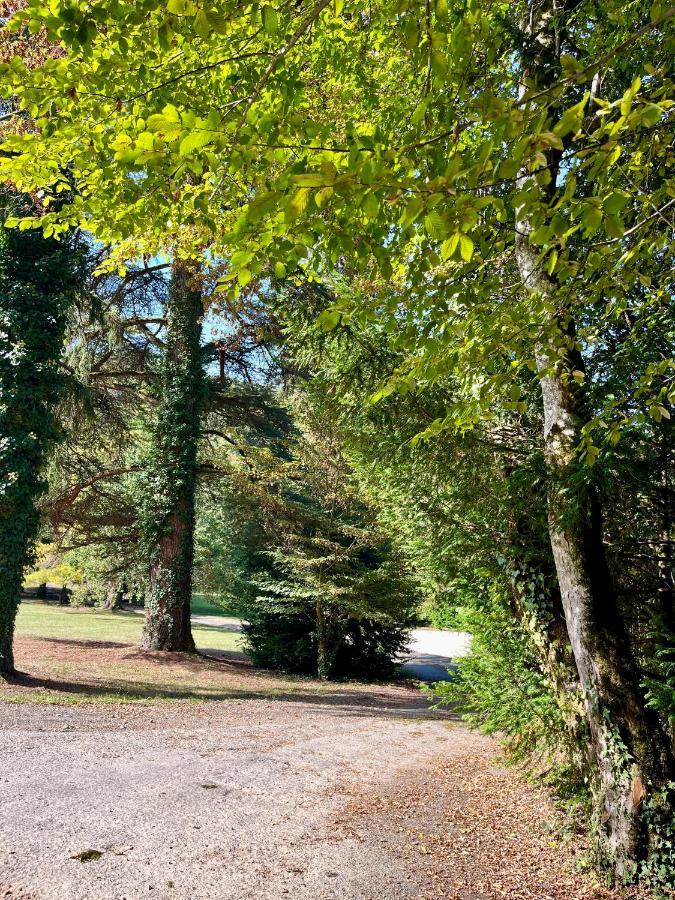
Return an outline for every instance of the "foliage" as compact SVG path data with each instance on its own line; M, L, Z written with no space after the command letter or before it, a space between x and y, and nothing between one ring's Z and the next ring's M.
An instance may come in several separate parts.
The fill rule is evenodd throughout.
M662 638L675 630L672 549L673 266L672 9L660 3L526 2L364 0L280 6L217 0L206 8L191 0L87 3L28 1L4 33L39 32L62 43L65 56L29 70L19 58L2 67L5 95L15 97L0 159L0 176L41 197L41 208L9 219L9 226L60 235L79 225L115 248L107 267L169 251L178 259L206 259L230 303L287 278L300 303L316 311L315 279L329 280L335 291L318 303L318 326L333 337L329 363L293 349L291 359L320 375L306 395L323 428L330 421L353 482L415 568L418 583L440 610L448 597L481 612L486 630L505 601L522 642L514 644L535 713L546 694L526 656L532 649L569 733L584 745L564 697L577 698L582 683L597 784L597 808L618 875L631 875L648 842L649 822L632 798L631 782L655 798L675 767L672 733L667 727L671 648L662 649ZM345 488L317 491L313 472L329 472L324 463L304 466L297 497L282 479L263 499L289 527L258 556L261 597L314 609L320 672L332 668L327 646L343 599L368 568L355 566L347 550L369 545L349 503L325 504ZM493 602L483 610L476 572L487 573ZM352 338L363 339L374 361L345 346ZM645 678L657 716L646 710L639 679ZM289 333L306 332L307 318L290 316ZM250 534L271 537L265 517ZM324 603L322 575L329 569L332 581ZM574 668L562 623L573 637ZM171 486L161 483L161 515ZM378 406L361 410L364 395Z
M672 874L675 867L675 824L673 814L675 802L675 782L669 782L649 797L646 804L645 815L650 824L650 834L652 843L651 852L648 859L643 862L639 873L643 882L659 891L661 887L669 887L672 883Z
M410 576L390 542L378 528L372 511L358 498L350 472L338 446L321 419L311 413L301 395L295 398L294 409L304 408L302 433L291 445L292 457L288 460L271 457L261 463L262 478L253 492L229 499L229 509L218 516L228 545L220 564L227 558L223 579L244 610L248 648L257 663L290 671L318 673L323 677L379 677L392 674L413 620L416 595Z
M675 663L673 647L675 649L675 634L662 626L657 632L656 641L655 659L656 677L647 677L645 686L647 690L648 702L655 709L660 711L669 721L673 730L675 730Z
M351 323L345 332L323 332L314 325L335 294L346 290L343 283L332 294L315 286L287 292L278 300L279 313L289 329L288 351L306 375L308 396L335 424L362 491L368 496L425 590L436 616L473 633L472 656L459 662L460 679L438 690L440 702L459 703L471 722L507 736L510 751L538 771L548 771L558 790L585 801L591 774L585 749L588 745L581 694L556 591L554 569L546 533L545 470L536 438L539 427L535 391L525 382L523 392L530 402L525 413L504 407L488 426L478 427L464 437L440 435L434 441L414 442L423 422L455 387L450 377L422 395L389 396L377 404L364 404L362 385L377 378L380 371L396 366L398 332L381 329L377 323ZM655 563L641 551L635 535L661 535L659 454L644 455L647 434L635 432L622 457L607 456L593 470L610 522L622 522L623 533L613 531L611 554L622 597L645 668L664 671L650 648L649 606L632 602L636 592L644 591L652 608L667 608L667 597L658 593L663 582ZM637 551L641 559L641 577L651 570L651 582L641 583L634 576ZM604 361L605 378L618 370L612 359ZM654 506L650 508L646 486L654 483ZM661 626L664 654L669 641ZM631 486L640 478L641 491Z
M70 314L65 349L65 385L58 411L65 438L50 457L49 492L43 502L45 537L54 542L59 560L72 561L85 572L85 583L74 595L98 603L108 602L126 584L125 596L143 602L150 563L148 540L157 551L153 535L162 532L167 510L157 502L162 495L170 505L179 483L176 468L167 473L168 451L174 448L184 454L190 429L175 391L175 362L166 361L168 287L164 264L129 266L126 276L97 276L94 272L106 257L104 249L92 248L87 255L87 288ZM264 374L257 350L263 353L264 341L255 339L263 321L260 315L247 315L243 322L225 307L211 310L208 330L227 337L216 344L203 342L193 362L200 372L202 414L199 424L199 459L187 461L188 471L194 471L205 497L227 493L228 479L246 464L247 456L282 439L289 427L288 417L263 385L250 383L252 371L259 380ZM205 540L198 546L197 577L200 587L210 588L209 566L219 567L215 543ZM223 343L226 353L222 372L214 371L213 361ZM163 388L169 376L174 387L168 392ZM152 439L160 430L164 443ZM159 403L171 400L171 411Z
M80 570L67 563L62 563L51 567L34 570L29 572L24 579L25 586L38 586L45 583L55 583L64 586L81 583L83 574Z
M409 328L405 363L386 381L385 391L404 390L453 370L459 387L451 408L426 430L432 434L449 424L472 425L498 399L518 404L517 377L533 363L533 341L540 339L561 355L568 344L555 318L556 300L509 288L517 216L532 222L532 244L575 315L581 344L594 342L628 312L631 324L626 343L643 340L671 294L656 272L670 256L667 127L672 105L668 8L636 2L627 16L621 4L578 3L567 21L552 88L540 91L526 77L518 96L519 71L531 61L520 4L439 3L413 11L405 1L337 5L319 0L308 9L220 3L204 9L191 2L118 2L89 9L33 0L9 22L11 30L45 23L49 37L63 41L69 55L28 72L19 57L3 69L7 89L35 119L37 130L6 136L2 172L22 189L46 191L41 215L20 217L20 228L41 222L48 234L81 223L106 242L114 241L125 258L175 247L209 248L230 260L227 278L243 287L268 264L277 272L330 270L340 258L371 279L395 283L398 295L374 307L363 297L338 305L322 320L327 328L363 314L427 322L423 329ZM668 415L669 360L646 361L628 391L610 398L584 432L585 454L592 461L598 437L611 442L629 422ZM52 201L68 186L62 174L67 168L80 190L58 209ZM494 357L507 356L513 365L493 368ZM610 71L598 82L594 76L611 57ZM551 197L552 176L560 169L559 182ZM175 53L181 62L165 77ZM564 163L551 169L550 154Z
M31 561L32 545L37 533L39 518L36 502L47 486L41 474L47 449L60 437L53 411L63 382L58 366L68 309L81 282L78 258L67 241L57 243L35 232L23 233L3 228L0 232L0 486L0 654L0 676L13 671L12 636L24 569ZM4 191L1 199L3 219L9 208L21 208L26 202Z
M505 597L498 594L496 585L485 583L483 603L462 609L458 622L472 634L471 654L456 661L458 675L453 681L436 684L433 695L439 703L451 705L469 722L476 725L489 734L496 734L505 739L508 749L515 759L526 762L540 772L552 768L566 769L568 779L573 771L568 726L556 696L555 690L543 671L536 649L527 635L514 619ZM572 776L578 786L584 773L577 771Z

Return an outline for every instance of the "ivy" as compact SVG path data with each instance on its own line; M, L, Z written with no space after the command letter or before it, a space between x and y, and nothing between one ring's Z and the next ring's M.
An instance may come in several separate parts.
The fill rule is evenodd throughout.
M41 473L48 450L60 436L53 410L63 382L59 364L68 312L82 278L79 256L66 241L59 243L36 232L24 232L3 228L0 232L0 675L12 674L14 666L12 643L14 625L24 569L30 561L39 520L36 502L47 487ZM26 208L26 200L4 193L1 212L3 224L9 209Z

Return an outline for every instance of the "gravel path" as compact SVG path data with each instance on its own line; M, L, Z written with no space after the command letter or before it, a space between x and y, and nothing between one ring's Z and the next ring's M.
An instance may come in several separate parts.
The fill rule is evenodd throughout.
M154 897L164 900L421 900L513 897L560 898L609 896L569 873L571 853L552 848L544 823L554 815L544 795L523 783L513 771L494 765L495 743L428 709L418 692L399 687L355 694L338 704L320 697L279 700L226 700L200 704L179 702L156 705L70 706L0 703L0 804L0 896L38 900L126 900Z

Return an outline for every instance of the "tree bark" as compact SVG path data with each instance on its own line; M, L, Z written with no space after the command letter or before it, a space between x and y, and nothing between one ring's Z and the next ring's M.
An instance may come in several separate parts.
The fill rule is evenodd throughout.
M524 288L539 298L550 298L554 319L534 350L542 393L544 418L544 449L548 472L548 511L549 533L567 628L583 693L596 771L596 813L604 854L619 878L633 877L639 860L648 854L648 829L641 812L648 793L666 783L673 772L672 753L656 717L646 707L628 637L617 603L605 553L602 516L598 497L579 469L577 453L582 427L588 419L582 393L571 373L584 367L575 343L571 310L560 302L555 281L544 273L538 250L528 240L534 225L525 215L516 219L516 259ZM560 32L565 26L565 8L553 2L530 2L522 29L529 49L522 69L541 91L551 86L559 75ZM550 167L553 173L551 193L555 192L556 157L550 152ZM520 187L532 176L521 171Z
M533 644L541 667L555 696L565 722L567 733L566 748L571 761L580 775L587 774L592 761L588 746L589 736L586 717L582 705L582 691L569 637L561 596L554 574L555 566L548 541L548 548L538 547L532 534L524 533L523 525L516 521L511 549L512 556L510 570L513 589L512 611ZM532 498L532 504L538 503L538 498Z
M167 315L166 354L163 365L161 402L148 471L146 524L152 559L146 602L145 622L141 638L141 647L145 649L177 651L194 651L190 620L194 543L196 464L205 381L201 361L200 340L203 309L201 292L196 283L194 268L182 262L174 262L169 293Z

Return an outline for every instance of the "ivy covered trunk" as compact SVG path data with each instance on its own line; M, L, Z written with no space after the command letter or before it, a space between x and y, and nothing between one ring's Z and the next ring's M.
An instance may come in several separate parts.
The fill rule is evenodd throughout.
M36 502L46 486L40 473L47 453L58 435L53 413L62 383L59 366L67 315L79 278L76 256L66 241L59 243L36 232L7 229L0 225L0 677L14 672L13 635L24 569L30 561L39 520ZM7 194L0 201L5 209L24 202Z
M538 548L531 535L524 536L532 542L526 549L519 533L512 543L512 557L510 571L513 590L511 609L514 616L528 636L560 709L567 731L567 752L578 774L586 774L591 758L588 751L588 728L581 701L582 694L566 624L562 601L553 569L553 562L550 549Z
M323 599L317 596L316 603L317 654L317 674L320 680L326 680L330 678L331 662L331 656L329 648L328 626L323 604Z
M610 575L604 546L602 515L598 497L579 468L578 447L588 417L582 389L573 375L583 371L583 362L575 339L573 315L565 298L561 300L555 280L545 273L538 248L529 240L536 223L521 215L516 222L516 258L522 283L552 315L534 351L542 391L544 420L544 450L548 473L548 516L549 532L566 624L580 681L591 740L597 825L601 848L619 878L633 878L641 860L648 856L650 836L644 812L647 799L665 786L674 773L671 749L656 716L646 706L635 662ZM553 2L527 2L523 23L522 73L539 92L548 90L560 75L560 49L566 14L573 10L574 2L560 4ZM547 158L551 181L542 191L542 205L555 203L556 183L560 151L548 149ZM536 177L523 170L519 178L519 188L524 191L536 186Z
M200 427L200 415L205 388L200 349L201 323L203 312L202 298L193 267L182 262L174 262L167 306L166 349L162 365L160 404L148 468L146 524L151 561L144 627L140 646L145 649L180 651L194 651L190 620L194 542L196 464Z

